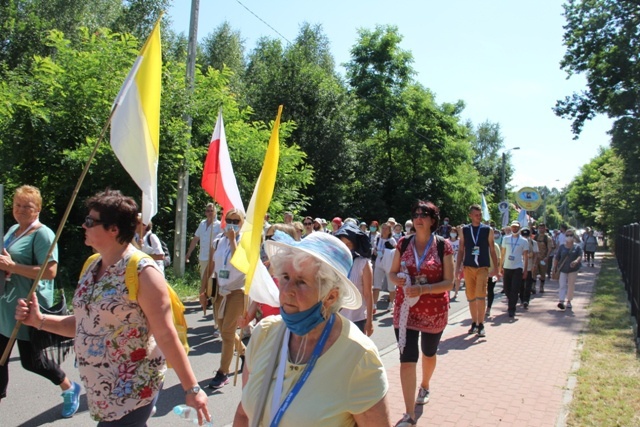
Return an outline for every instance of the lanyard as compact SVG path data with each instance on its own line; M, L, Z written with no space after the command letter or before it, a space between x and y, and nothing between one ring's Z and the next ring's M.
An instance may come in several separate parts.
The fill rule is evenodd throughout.
M230 242L229 239L227 239L228 243L228 247L225 253L224 266L225 267L227 266L228 262L231 252ZM239 233L236 237L236 245L239 240L240 236Z
M518 235L517 239L516 240L514 244L513 239L513 237L511 237L511 241L510 244L512 251L511 249L511 253L513 256L516 247L517 247L520 236Z
M427 244L423 254L419 259L416 248L415 241L414 239L413 252L416 264L416 269L419 275L420 271L420 268L425 259L428 252L432 244L433 240L433 236L432 234Z
M15 231L17 231L17 227L16 229L12 234L8 236L5 242L5 249L9 249L15 242L21 238L26 234L35 226L40 224L39 220L36 219L33 223L30 224L26 230L19 235L20 236L15 237Z
M479 225L478 228L476 235L474 237L473 230L473 226L471 225L470 229L470 233L473 240L474 246L477 246L477 243L479 238L480 230L482 226L483 225Z
M289 394L288 394L275 415L270 425L272 427L277 427L286 411L310 375L325 345L335 320L335 314L332 314L326 324L323 330L320 338L315 347L311 357L306 366L302 374ZM280 364L280 368L286 364L286 351L281 351ZM283 382L284 373L284 369L279 369L277 381L279 383ZM288 339L283 340L283 347L288 347ZM287 339L290 331L286 330L287 336ZM280 390L277 394L281 393L282 386L280 386Z

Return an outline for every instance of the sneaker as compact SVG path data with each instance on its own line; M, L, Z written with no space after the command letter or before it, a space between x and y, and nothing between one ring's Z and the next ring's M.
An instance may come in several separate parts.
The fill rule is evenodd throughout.
M419 390L418 395L416 399L416 404L419 405L423 405L429 402L430 393L429 390L422 387L420 387Z
M529 303L530 302L524 302L523 304L523 308L526 309L528 309Z
M486 337L486 334L484 325L481 323L480 325L479 323L477 335L480 337Z
M63 392L61 395L63 398L63 406L61 414L62 418L71 418L77 411L79 407L79 399L81 390L81 386L76 382L72 382L71 387Z
M412 419L407 413L403 414L403 418L394 426L397 427L405 427L414 426L416 425L416 421Z
M485 318L489 318L490 316L490 308L487 308L485 314Z
M208 385L209 388L216 389L222 388L225 385L229 383L229 375L227 374L223 374L222 372L218 371L217 372L215 376L210 382Z
M565 310L565 306L563 302L562 301L558 303L557 306L559 309L564 310Z
M214 330L213 334L213 338L215 339L220 338L221 334L220 336L220 332L217 328L216 330Z
M514 318L515 316L515 310L508 310L508 315L510 318Z
M570 301L568 303L567 301L566 308L568 309L572 309L572 305Z
M468 330L468 334L470 335L478 332L478 325L477 327L476 323L472 323L472 325L470 329Z

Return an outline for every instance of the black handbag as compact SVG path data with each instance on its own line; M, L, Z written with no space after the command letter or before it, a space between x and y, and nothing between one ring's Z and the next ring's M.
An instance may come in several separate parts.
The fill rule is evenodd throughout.
M46 356L49 360L53 360L58 364L65 360L67 356L73 347L74 342L73 338L59 335L32 327L28 327L31 346L36 354L44 351ZM58 301L51 307L44 307L39 304L39 310L44 315L61 316L68 315L67 303L63 288L54 289L54 301ZM36 265L34 253L32 244L32 264ZM56 298L56 292L60 295ZM34 242L36 237L34 234Z

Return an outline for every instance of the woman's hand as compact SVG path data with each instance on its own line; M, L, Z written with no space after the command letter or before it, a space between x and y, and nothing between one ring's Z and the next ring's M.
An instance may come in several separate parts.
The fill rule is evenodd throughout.
M422 293L420 285L413 285L411 286L404 286L404 290L405 296L411 298L415 297L419 297Z
M371 320L367 320L365 324L364 331L367 336L371 336L373 333L373 323Z
M574 260L572 263L571 261L571 265L570 263L571 267L575 267L579 262L579 259Z
M205 420L209 422L211 421L211 416L208 410L207 404L208 400L206 393L202 389L196 394L187 394L185 397L185 404L197 410L198 415L198 419L199 425L202 425Z
M2 252L2 254L0 254L0 270L3 270L9 273L10 272L10 268L15 265L15 263L12 259L10 254L7 251L5 247Z
M39 306L36 293L34 292L30 301L28 301L24 298L18 299L15 312L15 319L21 322L25 325L38 328L42 324L43 316L39 310Z
M239 328L243 328L247 326L250 322L253 319L248 319L248 313L244 314L246 315L240 316L238 318L237 325Z

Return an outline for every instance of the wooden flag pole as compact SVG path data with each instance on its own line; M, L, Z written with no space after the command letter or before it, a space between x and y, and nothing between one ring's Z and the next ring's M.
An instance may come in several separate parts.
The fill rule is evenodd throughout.
M54 250L71 210L77 196L80 188L85 178L91 163L102 141L107 130L111 123L112 118L117 108L113 108L87 161L79 179L74 189L70 200L60 222L53 241L35 279L26 299L30 301L34 292L45 271L45 267ZM4 366L10 354L22 322L16 321L13 331L3 354L0 360L0 365Z

